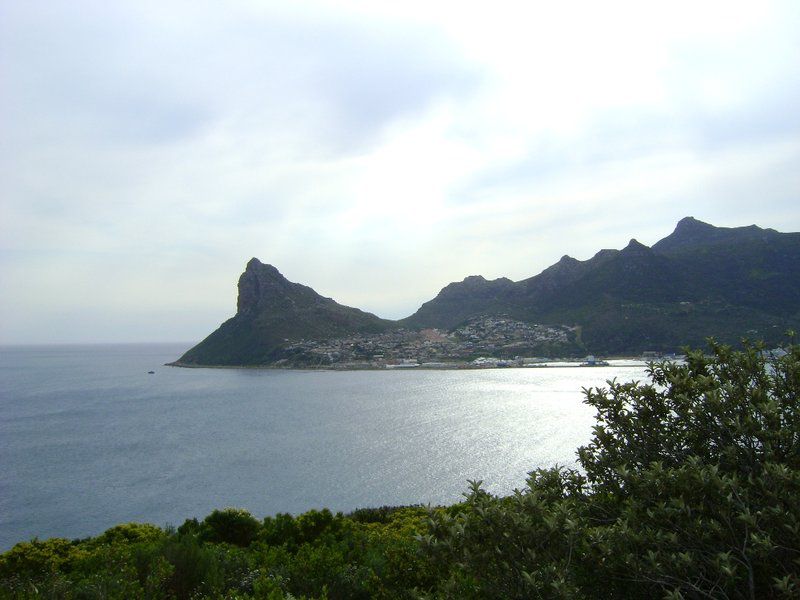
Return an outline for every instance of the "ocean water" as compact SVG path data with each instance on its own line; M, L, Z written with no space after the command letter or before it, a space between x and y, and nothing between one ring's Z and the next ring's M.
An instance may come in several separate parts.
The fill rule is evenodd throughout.
M240 506L261 517L279 512L299 513L316 507L347 511L366 506L455 503L467 488L467 479L481 479L492 493L507 493L524 485L527 472L538 467L575 464L577 447L590 439L594 411L582 403L581 387L604 385L609 378L644 380L643 366L447 371L312 371L185 369L162 366L186 351L186 345L154 345L0 347L0 551L33 537L82 537L97 534L118 523L133 521L179 525L188 517L202 518L216 508Z

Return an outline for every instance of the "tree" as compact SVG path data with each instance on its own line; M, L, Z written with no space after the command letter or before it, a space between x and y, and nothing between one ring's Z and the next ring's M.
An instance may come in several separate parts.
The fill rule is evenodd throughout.
M597 423L591 443L579 449L580 460L590 482L596 488L625 494L625 474L649 468L654 462L668 468L681 466L691 459L717 466L725 473L746 477L760 473L771 463L783 464L794 470L800 469L800 403L797 398L800 387L799 351L795 345L785 354L775 357L760 346L748 344L741 352L711 341L711 357L700 351L688 352L685 364L670 362L651 364L648 369L650 384L609 382L609 389L585 389L586 402L597 409Z

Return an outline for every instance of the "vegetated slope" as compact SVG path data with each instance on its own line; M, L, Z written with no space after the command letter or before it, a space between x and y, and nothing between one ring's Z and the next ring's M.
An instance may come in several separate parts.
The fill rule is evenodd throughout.
M417 329L432 327L449 330L476 316L484 314L501 314L513 312L519 301L516 284L507 278L488 280L481 276L468 276L463 281L451 283L441 290L435 298L423 304L414 315L398 322L402 326Z
M797 317L800 305L800 233L780 233L771 229L762 229L756 226L733 228L717 228L691 218L681 220L673 234L655 244L653 251L670 258L689 280L703 283L702 291L714 299L738 306L747 307L786 317Z
M523 320L541 323L579 325L585 350L597 353L627 353L648 350L676 351L684 344L701 345L710 335L731 344L743 337L763 339L769 343L778 343L787 328L796 327L800 319L800 233L782 233L756 227L718 228L689 217L680 221L673 233L650 248L633 239L623 251L603 250L584 262L567 256L538 275L514 284L507 280L483 281L480 293L474 293L474 278L450 285L416 313L401 322L408 326L452 327L452 321L480 314L508 314Z
M187 366L196 365L218 365L222 366L267 364L280 357L280 350L287 340L312 339L323 339L360 332L379 332L391 327L393 323L361 310L345 306L318 294L310 287L288 281L274 266L262 263L254 257L248 263L245 271L239 279L237 313L204 340L184 354L175 364Z

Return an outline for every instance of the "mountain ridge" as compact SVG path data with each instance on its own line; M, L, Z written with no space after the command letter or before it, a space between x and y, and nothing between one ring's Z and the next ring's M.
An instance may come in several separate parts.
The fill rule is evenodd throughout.
M604 249L583 262L566 255L537 275L515 282L505 277L489 280L475 274L444 286L437 295L407 317L394 322L321 296L310 287L287 280L275 267L252 257L238 281L237 314L174 363L189 366L212 365L226 366L274 364L286 359L288 346L299 341L377 335L397 329L450 331L473 318L498 316L525 324L567 328L579 332L576 342L563 351L602 354L625 354L646 350L675 351L685 344L702 345L708 336L734 344L742 337L756 337L771 343L779 341L785 330L800 325L800 233L783 233L754 226L723 228L688 217L680 220L672 233L649 247L632 238L622 250Z

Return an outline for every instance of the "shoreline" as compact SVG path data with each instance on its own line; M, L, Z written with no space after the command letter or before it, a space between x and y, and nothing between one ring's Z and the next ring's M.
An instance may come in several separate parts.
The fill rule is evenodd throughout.
M176 361L162 365L176 368L199 369L269 370L296 371L415 371L419 370L434 371L517 369L554 369L615 367L616 368L640 368L654 361L646 361L639 358L620 357L607 359L611 361L630 361L632 364L611 364L606 361L596 364L591 364L581 361L559 360L524 365L514 364L474 364L466 362L428 364L424 363L412 364L375 364L371 363L316 366L251 365L203 365L187 363Z

